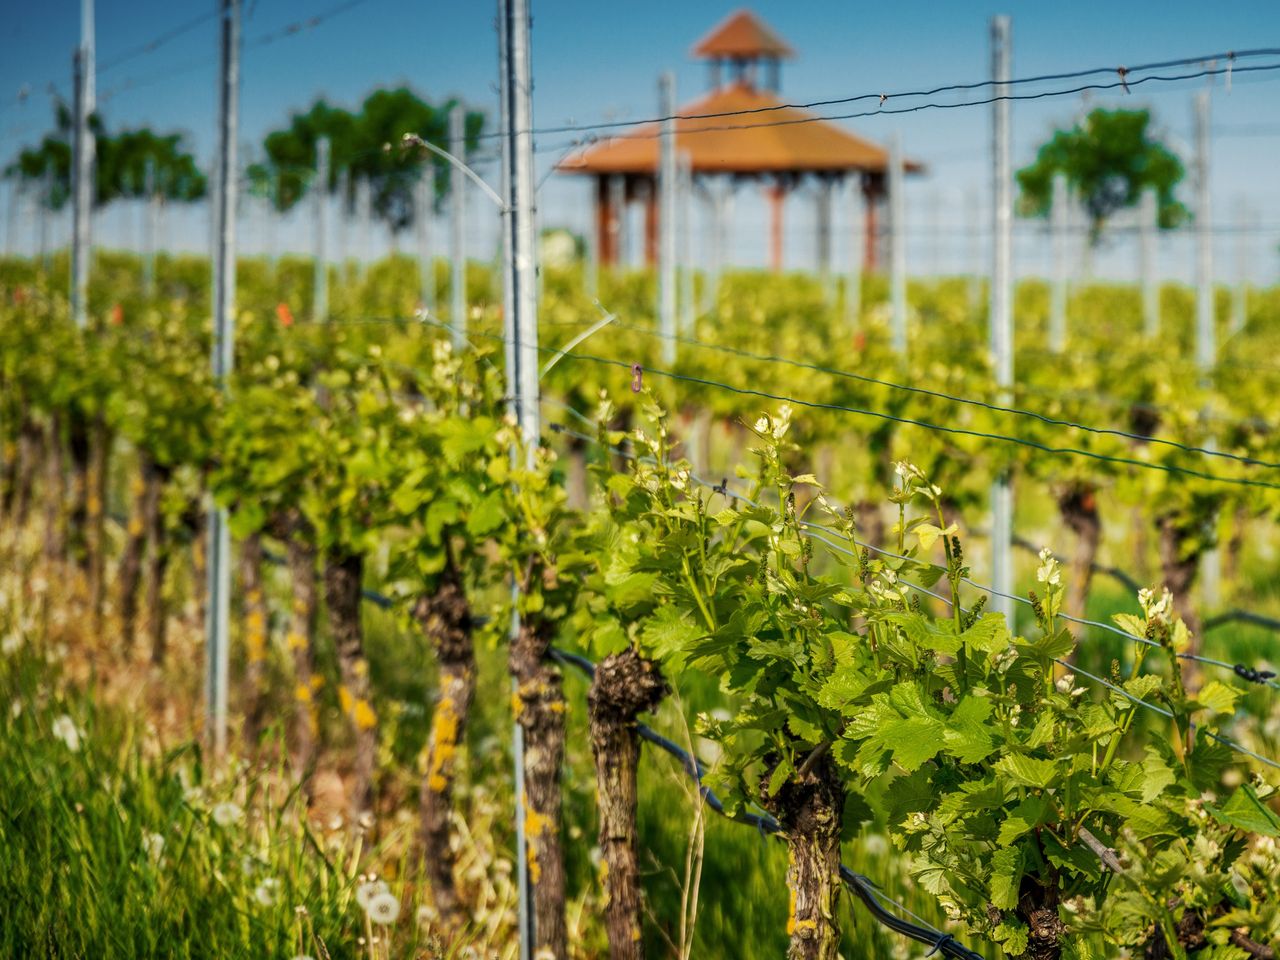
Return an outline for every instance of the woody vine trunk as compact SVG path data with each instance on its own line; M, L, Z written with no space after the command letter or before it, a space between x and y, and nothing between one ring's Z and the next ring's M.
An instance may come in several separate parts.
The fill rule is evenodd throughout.
M264 681L266 662L268 633L267 608L264 595L262 573L263 551L260 533L255 533L246 537L241 545L240 562L241 585L244 592L243 623L245 650L244 696L244 741L251 746L256 744L261 731Z
M599 813L599 843L604 861L605 921L611 960L642 960L641 906L636 825L637 797L637 768L641 748L635 722L639 713L654 710L668 690L656 664L640 656L633 648L604 658L597 668L588 696L591 743L595 762Z
M67 545L70 555L87 575L89 569L89 532L90 500L93 496L92 463L92 442L93 422L80 411L73 408L68 419L67 439L71 462L72 494L66 529Z
M170 547L159 502L173 472L169 466L150 462L151 476L148 480L149 493L143 518L144 534L150 545L147 562L146 597L151 662L158 665L163 663L167 647L167 612L164 600L164 583L170 559Z
M16 473L12 498L11 514L15 528L22 529L27 523L40 461L41 434L38 425L28 417L23 423L18 440Z
M148 456L141 452L138 475L133 479L132 490L134 500L126 532L126 540L118 574L119 604L122 636L126 647L132 648L135 640L138 605L138 591L146 545L147 517L158 512L159 498L159 487L154 468Z
M790 896L790 909L787 927L789 938L787 960L837 960L841 936L837 911L839 891L840 840L845 794L830 754L824 754L806 772L789 777L776 794L764 798L766 807L779 821L788 845L789 858L786 880Z
M1043 883L1027 873L1022 880L1016 912L1028 928L1028 945L1024 956L1030 960L1059 960L1062 954L1062 942L1068 931L1059 914L1060 899L1056 876L1049 875Z
M565 738L565 703L560 672L546 661L552 626L535 617L523 620L509 649L509 671L517 684L512 704L524 735L524 811L528 876L532 887L535 924L535 953L546 951L553 960L566 958L565 881L561 835L561 775Z
M437 695L420 794L421 835L424 864L431 886L434 903L448 927L456 928L466 921L454 875L455 859L450 821L457 770L457 750L463 742L475 689L476 670L472 632L473 625L470 606L458 571L450 559L445 567L436 593L419 597L413 613L435 652L438 664Z
M91 436L90 463L90 489L86 504L87 514L87 564L89 604L95 626L100 625L103 607L107 543L105 528L105 508L109 477L112 435L100 414L95 420Z
M1059 511L1065 524L1077 537L1076 550L1071 562L1066 607L1067 611L1078 617L1086 616L1086 608L1101 537L1101 520L1097 507L1096 488L1091 483L1077 482L1068 486L1057 498Z
M369 699L368 664L364 654L360 611L363 559L360 555L338 552L327 559L324 573L325 597L342 680L339 696L342 711L351 723L355 744L349 799L353 818L372 809L373 800L373 778L378 746L377 719Z
M44 558L50 562L63 558L65 551L65 542L63 522L63 509L65 501L65 481L62 431L60 418L54 413L48 424L45 437L45 501Z
M313 681L314 653L313 643L316 609L316 551L312 544L310 524L299 514L295 514L283 522L281 538L285 542L287 562L292 590L287 645L292 656L295 684L295 706L293 716L293 742L292 761L295 773L308 793L318 728L318 720L314 703L315 685Z

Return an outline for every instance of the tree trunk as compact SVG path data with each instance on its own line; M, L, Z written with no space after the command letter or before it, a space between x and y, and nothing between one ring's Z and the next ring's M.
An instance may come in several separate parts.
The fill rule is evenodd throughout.
M655 709L668 690L656 664L641 657L633 648L605 658L597 667L588 698L592 750L595 762L599 812L599 841L605 867L605 924L610 950L610 960L642 960L641 907L636 826L637 796L637 770L641 744L635 728L637 715Z
M1172 592L1175 613L1184 621L1191 635L1187 653L1198 654L1201 647L1201 621L1194 606L1192 588L1197 574L1202 551L1198 549L1186 552L1183 544L1195 534L1179 523L1175 517L1166 515L1158 519L1160 556L1164 585ZM1198 688L1198 674L1194 661L1182 660L1181 667L1184 685L1189 692Z
M170 558L170 548L161 509L161 498L172 473L170 467L151 463L147 508L143 516L144 532L149 544L146 584L146 601L152 664L157 665L163 664L167 646L167 614L163 589Z
M524 810L528 876L533 889L533 903L536 931L535 952L547 951L552 960L565 960L567 939L565 912L565 877L561 836L561 782L565 735L565 703L560 672L546 661L551 625L534 618L523 620L509 650L509 671L517 683L514 701L516 719L524 731Z
M1066 608L1067 612L1078 617L1087 616L1087 602L1101 537L1101 523L1096 500L1096 487L1086 482L1075 482L1062 491L1057 498L1059 510L1065 524L1076 535L1077 543L1070 569Z
M473 625L470 606L459 574L450 560L435 594L421 596L414 607L414 615L433 648L438 662L438 691L428 747L426 769L420 790L421 832L424 860L435 906L450 929L457 929L466 921L454 875L455 858L451 841L450 817L457 770L457 749L463 744L475 687L476 669L472 636Z
M292 760L295 774L308 792L318 730L318 721L314 701L315 685L313 681L315 619L316 607L316 557L310 525L299 515L295 515L290 521L283 537L292 589L292 596L287 644L292 655L295 679L295 707L293 719L293 745Z
M100 414L95 420L91 437L90 472L90 491L86 506L88 514L88 533L87 552L89 600L93 624L97 629L101 624L103 607L107 545L105 525L107 492L109 484L110 458L113 437Z
M349 800L353 820L372 809L374 773L378 750L377 719L369 699L368 663L364 655L360 612L363 560L360 555L339 553L327 558L324 575L326 604L342 680L339 695L342 710L351 723L355 744L355 751Z
M243 702L245 743L250 747L255 746L260 735L263 709L263 693L268 641L268 611L263 588L262 568L263 554L261 535L253 532L241 543L240 564L241 586L244 592L243 624L245 647L245 662Z
M55 414L50 418L45 437L45 525L44 556L46 561L51 562L61 559L65 555L64 508L66 496L63 454L63 442L60 418Z
M152 471L148 459L144 453L139 456L139 474L132 481L132 490L134 501L126 532L126 540L118 575L119 600L122 637L127 650L132 650L136 635L137 596L146 542L145 533L146 527L145 518L149 511L149 503L155 493L150 478Z
M795 774L785 782L776 795L764 797L766 807L779 821L787 838L789 861L786 878L791 904L787 927L790 940L786 960L837 960L841 937L837 909L840 886L840 842L845 794L829 752L816 761L800 783Z

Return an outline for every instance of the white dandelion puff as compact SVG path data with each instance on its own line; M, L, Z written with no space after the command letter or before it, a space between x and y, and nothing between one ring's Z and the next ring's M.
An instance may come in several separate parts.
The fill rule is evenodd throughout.
M81 744L81 733L70 716L62 715L55 719L52 725L52 735L62 741L71 752L77 752Z
M371 877L358 884L356 888L355 897L358 905L367 912L374 897L389 892L389 885L384 881L375 879Z
M211 813L212 819L218 826L226 828L239 823L243 816L243 809L235 803L230 801L224 801L214 806Z
M389 925L395 922L399 915L401 907L398 898L389 892L385 891L377 894L371 898L366 910L370 920L374 923L381 925Z
M261 905L269 907L276 904L279 887L279 881L274 878L266 878L255 888L254 895L255 900Z
M147 857L154 862L158 862L162 856L165 845L165 839L161 834L153 832L149 832L144 834L142 841L142 848Z

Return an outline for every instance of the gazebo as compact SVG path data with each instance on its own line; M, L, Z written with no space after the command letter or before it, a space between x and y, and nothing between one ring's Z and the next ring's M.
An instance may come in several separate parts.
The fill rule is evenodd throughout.
M859 178L863 198L864 266L874 270L878 256L878 218L885 196L889 150L779 99L780 61L794 56L792 48L750 11L741 10L729 16L693 47L692 54L710 64L710 90L701 98L677 109L675 127L676 150L705 192L711 179L727 180L730 189L745 180L762 183L770 205L770 263L774 270L781 269L784 204L787 195L806 182L816 186L818 261L824 270L830 263L832 188L852 177ZM586 147L559 163L558 171L595 177L597 248L601 264L617 264L622 205L642 201L645 209L645 260L652 265L657 259L658 211L656 183L659 161L660 123L649 123ZM912 161L903 162L906 172L920 172L923 167Z

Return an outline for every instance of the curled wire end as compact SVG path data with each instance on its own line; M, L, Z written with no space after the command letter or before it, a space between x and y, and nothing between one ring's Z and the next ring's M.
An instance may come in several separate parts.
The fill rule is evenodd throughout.
M1127 79L1128 69L1123 66L1118 66L1117 71L1124 94L1130 94L1130 89L1127 83Z
M1267 670L1260 670L1253 668L1241 663L1237 663L1233 667L1235 674L1246 681L1255 683L1264 684L1276 677L1276 672Z
M643 369L641 364L634 362L631 366L632 381L629 387L633 393L637 393L641 392L643 385L642 379L643 377Z
M925 956L930 957L940 952L943 948L949 944L959 944L950 933L943 933L934 944L932 948Z

